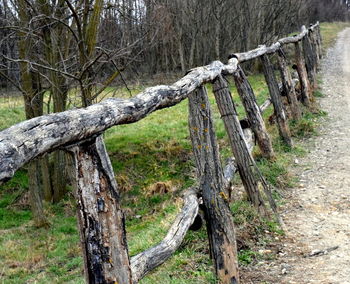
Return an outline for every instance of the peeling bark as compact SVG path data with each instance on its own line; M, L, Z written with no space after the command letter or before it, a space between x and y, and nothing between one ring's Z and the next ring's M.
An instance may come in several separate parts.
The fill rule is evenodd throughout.
M73 153L73 158L75 162L76 186L76 195L78 206L78 218L84 258L85 276L87 283L98 283L102 284L117 283L131 283L131 273L124 221L124 216L120 207L118 191L111 164L108 156L101 136L96 138L71 147L69 150Z

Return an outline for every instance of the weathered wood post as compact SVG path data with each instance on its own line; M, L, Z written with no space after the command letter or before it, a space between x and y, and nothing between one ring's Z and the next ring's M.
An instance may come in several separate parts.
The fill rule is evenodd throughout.
M263 67L264 76L267 83L275 114L277 122L279 133L281 137L286 144L291 147L292 145L292 141L287 119L283 106L277 81L274 72L273 67L267 55L265 54L260 57Z
M312 89L315 89L317 85L316 72L315 64L314 59L314 54L311 43L310 39L309 30L308 33L303 37L302 41L303 49L305 60L305 64L308 76Z
M320 62L319 49L317 41L317 33L316 28L311 28L310 26L309 30L310 40L313 52L313 58L315 67L315 71L317 72Z
M307 74L304 57L303 57L301 48L300 43L301 42L296 42L294 43L295 47L295 51L296 67L300 82L301 88L301 101L306 107L310 107L310 102L311 90L310 85Z
M221 75L220 75L214 80L213 89L216 101L229 138L231 148L236 161L238 170L243 184L247 193L248 198L258 211L263 214L266 214L266 208L262 197L259 191L257 178L254 174L254 170L256 166L255 162L250 153L240 124L235 106L227 83Z
M219 151L214 130L210 107L205 86L198 89L189 95L189 126L200 189L202 193L205 211L211 254L214 261L215 269L220 283L227 284L234 284L239 283L239 278L237 254L235 232L233 220L228 201L228 196L225 187L223 172L219 155Z
M316 38L318 49L318 53L321 60L322 58L322 38L321 33L320 24L318 21L318 25L316 27Z
M290 108L293 119L298 120L301 118L301 112L297 98L295 89L292 83L292 77L288 67L284 51L282 47L277 51L278 57L279 69L280 71L283 87L286 93L287 98Z
M75 164L76 186L76 195L78 206L78 217L84 260L84 267L86 282L96 284L118 283L123 284L131 284L131 273L124 221L124 216L120 206L116 182L114 178L113 170L101 136L91 139L69 148L68 150L72 153Z
M260 149L263 156L268 159L272 159L275 157L270 137L266 129L264 120L263 120L261 111L258 106L256 100L253 90L245 74L240 66L237 66L237 71L233 74L235 82L236 87L239 94L247 115L248 120L251 128L257 140Z

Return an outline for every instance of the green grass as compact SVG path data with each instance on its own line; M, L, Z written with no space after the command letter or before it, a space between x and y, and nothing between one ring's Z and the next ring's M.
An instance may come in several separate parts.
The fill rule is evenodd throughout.
M130 255L134 255L154 245L162 239L181 207L180 192L195 183L195 175L188 129L188 103L185 101L171 108L161 110L134 124L113 127L104 134L105 140L122 196L122 205L127 214L126 225ZM16 173L15 177L0 189L0 278L3 283L83 283L82 271L83 267L75 214L75 206L71 193L63 201L55 205L45 204L45 212L51 224L50 229L34 229L28 202L24 199L28 186L25 168ZM140 283L216 283L212 262L209 257L209 247L206 230L203 228L195 232L189 232L179 250L164 264L144 278ZM243 196L242 200L237 200L231 204L238 239L239 259L241 265L250 265L261 259L273 257L269 254L263 256L258 250L268 248L274 241L274 237L283 234L276 223L261 218ZM295 185L296 179L289 173L288 169L296 157L305 155L305 150L297 143L292 149L287 147L281 142L275 125L268 125L268 129L273 137L273 146L277 154L276 160L272 162L261 158L258 148L253 151L261 172L272 186L279 190L273 193L278 203L284 202L277 193ZM8 127L24 119L24 108L20 98L0 101L0 130ZM325 115L323 111L307 112L299 122L291 122L291 129L295 140L317 134L316 129L319 117ZM208 84L209 98L213 109L214 123L223 160L231 155L226 134L209 85ZM249 80L255 92L259 104L263 103L269 94L262 74L249 76ZM321 25L324 40L329 46L334 41L336 32L346 25L337 23ZM108 88L102 95L107 97L116 96L130 97L126 88ZM231 87L234 99L237 103L240 119L245 116L235 88ZM159 192L155 190L160 182L166 186L168 192ZM130 91L133 95L145 86L137 86ZM264 115L266 119L272 112L272 108ZM241 186L238 176L234 184ZM76 90L71 90L70 96L74 97ZM314 96L321 97L321 93L317 91Z
M348 27L350 27L350 22L333 22L331 23L321 23L320 25L321 29L322 41L322 47L324 51L331 47L335 42L339 32Z

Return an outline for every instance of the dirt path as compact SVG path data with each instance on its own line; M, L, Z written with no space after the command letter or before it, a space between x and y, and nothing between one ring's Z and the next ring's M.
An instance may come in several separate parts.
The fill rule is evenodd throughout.
M321 108L329 114L319 130L320 135L307 142L306 148L311 152L297 162L295 169L300 179L300 188L293 189L290 197L292 201L287 204L283 211L282 216L287 228L285 241L278 255L277 259L271 262L262 262L258 272L259 276L251 283L291 283L350 284L350 28L340 32L336 45L330 49L323 60L321 73L323 82L321 86L326 97L320 99ZM333 250L322 254L320 251L329 249Z

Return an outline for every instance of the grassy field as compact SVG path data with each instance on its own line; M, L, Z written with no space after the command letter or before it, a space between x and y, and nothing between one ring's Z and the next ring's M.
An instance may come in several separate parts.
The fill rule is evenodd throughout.
M155 244L161 240L181 207L180 192L195 182L187 119L188 115L187 100L171 108L158 111L138 123L113 127L106 132L104 136L122 196L123 207L127 215L126 223L130 254L131 256ZM32 224L30 211L28 206L26 168L16 173L13 179L0 188L0 283L83 283L82 272L82 264L75 212L75 204L71 193L57 205L45 204L45 212L51 223L50 229L35 229ZM141 281L141 283L216 283L210 258L205 228L199 231L188 233L183 244L173 257ZM274 256L259 252L273 246L276 238L282 233L274 223L261 220L243 197L235 202L231 206L237 228L240 266L251 265L260 259ZM260 158L258 150L254 151L261 171L272 185L281 190L285 190L293 185L295 180L288 172L288 167L295 158L306 153L297 143L293 149L286 148L279 140L275 126L270 124L269 129L274 138L274 147L278 154L276 161L270 162ZM24 110L21 99L4 99L0 97L0 130L8 127L24 119ZM290 122L296 142L301 137L315 134L314 127L318 117L322 112L306 113L300 122ZM216 132L223 160L230 155L227 138L209 85L208 87L214 114ZM334 42L335 36L346 25L341 23L321 24L324 45L329 46ZM262 75L258 74L249 77L260 104L269 95ZM235 90L232 86L233 98L238 104L239 115L245 115ZM118 94L122 91L110 88L105 95ZM235 183L237 189L242 188L238 177ZM138 86L132 94L144 87ZM277 196L278 202L285 202ZM125 96L130 96L128 91Z

